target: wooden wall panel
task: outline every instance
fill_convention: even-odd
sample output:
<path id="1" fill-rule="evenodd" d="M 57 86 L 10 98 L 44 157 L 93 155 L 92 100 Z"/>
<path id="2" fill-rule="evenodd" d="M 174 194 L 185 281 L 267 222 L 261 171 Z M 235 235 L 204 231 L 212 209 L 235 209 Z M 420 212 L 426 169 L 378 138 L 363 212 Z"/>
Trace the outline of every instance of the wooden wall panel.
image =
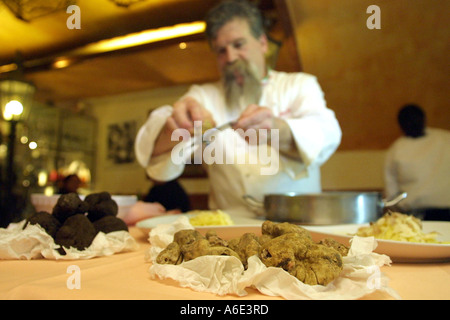
<path id="1" fill-rule="evenodd" d="M 343 139 L 339 150 L 376 149 L 385 149 L 401 134 L 396 122 L 396 116 L 399 108 L 406 103 L 412 102 L 422 105 L 428 115 L 429 125 L 450 130 L 449 85 L 450 66 L 448 62 L 448 54 L 450 47 L 447 13 L 450 9 L 450 1 L 408 0 L 379 0 L 375 1 L 363 0 L 320 1 L 310 0 L 287 0 L 293 21 L 303 71 L 316 75 L 324 91 L 329 107 L 335 111 L 343 131 Z M 367 8 L 374 3 L 380 8 L 381 29 L 367 29 L 366 22 L 371 14 L 366 13 Z"/>

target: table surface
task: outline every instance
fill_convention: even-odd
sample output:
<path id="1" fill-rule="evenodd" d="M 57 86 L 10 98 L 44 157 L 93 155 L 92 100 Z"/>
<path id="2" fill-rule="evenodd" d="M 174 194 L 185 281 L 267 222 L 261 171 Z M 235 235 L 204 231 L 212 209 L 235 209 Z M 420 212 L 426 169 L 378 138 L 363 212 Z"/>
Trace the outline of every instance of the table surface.
<path id="1" fill-rule="evenodd" d="M 151 279 L 149 271 L 151 263 L 145 261 L 144 255 L 149 248 L 148 236 L 142 230 L 132 226 L 129 231 L 139 244 L 139 250 L 86 260 L 67 261 L 61 260 L 57 261 L 41 259 L 33 260 L 6 260 L 0 261 L 0 299 L 97 299 L 170 300 L 210 300 L 214 299 L 241 300 L 250 300 L 283 299 L 279 297 L 272 297 L 261 294 L 256 289 L 246 288 L 248 295 L 241 297 L 233 295 L 219 296 L 209 293 L 196 292 L 188 288 L 182 288 L 174 280 L 165 280 Z M 389 285 L 399 294 L 402 299 L 419 299 L 450 300 L 450 262 L 426 264 L 422 263 L 394 263 L 390 266 L 380 268 L 390 279 Z M 362 298 L 375 300 L 394 299 L 386 293 L 377 291 Z M 74 285 L 72 266 L 78 267 L 80 271 L 80 288 L 68 288 Z"/>

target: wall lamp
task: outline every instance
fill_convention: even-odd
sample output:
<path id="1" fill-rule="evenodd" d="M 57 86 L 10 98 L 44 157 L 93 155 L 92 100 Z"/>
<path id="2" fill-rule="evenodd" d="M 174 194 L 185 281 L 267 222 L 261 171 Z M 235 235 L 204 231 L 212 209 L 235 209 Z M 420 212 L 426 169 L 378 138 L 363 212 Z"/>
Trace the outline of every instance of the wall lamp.
<path id="1" fill-rule="evenodd" d="M 30 110 L 34 93 L 35 93 L 35 87 L 32 83 L 16 78 L 11 78 L 0 80 L 0 101 L 2 117 L 5 122 L 9 123 L 9 131 L 8 135 L 5 168 L 0 175 L 1 181 L 1 189 L 0 206 L 3 210 L 0 210 L 0 227 L 6 227 L 15 217 L 18 212 L 18 204 L 17 197 L 14 190 L 16 183 L 16 179 L 14 161 L 16 138 L 16 134 L 17 124 L 22 121 L 26 120 Z"/>

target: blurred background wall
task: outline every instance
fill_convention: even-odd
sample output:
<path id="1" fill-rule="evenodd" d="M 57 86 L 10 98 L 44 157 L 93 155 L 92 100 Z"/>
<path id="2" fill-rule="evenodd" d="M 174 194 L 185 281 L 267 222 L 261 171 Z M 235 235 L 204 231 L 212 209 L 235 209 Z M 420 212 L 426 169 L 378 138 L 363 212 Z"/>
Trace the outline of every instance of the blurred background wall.
<path id="1" fill-rule="evenodd" d="M 400 134 L 396 121 L 397 110 L 405 103 L 412 102 L 420 104 L 427 112 L 430 126 L 450 129 L 450 109 L 448 105 L 449 67 L 446 54 L 449 50 L 447 19 L 448 1 L 401 0 L 391 1 L 387 0 L 365 1 L 344 0 L 338 1 L 286 0 L 295 30 L 295 38 L 303 70 L 316 76 L 323 89 L 329 107 L 334 110 L 343 130 L 342 143 L 338 151 L 322 168 L 323 189 L 383 190 L 383 162 L 386 149 Z M 107 153 L 107 129 L 111 124 L 135 120 L 137 129 L 142 125 L 150 110 L 164 104 L 172 104 L 189 86 L 176 86 L 117 96 L 88 100 L 89 110 L 98 120 L 98 151 L 95 188 L 116 193 L 145 193 L 152 184 L 145 177 L 144 170 L 134 162 L 126 164 L 114 164 L 105 157 Z M 381 11 L 381 29 L 368 30 L 366 23 L 371 14 L 366 13 L 367 6 L 377 4 Z M 207 179 L 181 179 L 189 193 L 206 193 L 208 189 Z"/>

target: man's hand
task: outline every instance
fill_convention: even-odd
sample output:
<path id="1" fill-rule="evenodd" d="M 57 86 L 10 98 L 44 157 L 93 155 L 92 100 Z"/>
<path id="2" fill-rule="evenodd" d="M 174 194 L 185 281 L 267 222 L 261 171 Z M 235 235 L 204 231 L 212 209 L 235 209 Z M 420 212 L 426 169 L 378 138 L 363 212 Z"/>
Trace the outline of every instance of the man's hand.
<path id="1" fill-rule="evenodd" d="M 271 135 L 270 130 L 276 129 L 279 130 L 279 139 L 278 144 L 280 152 L 295 158 L 299 157 L 290 128 L 287 123 L 283 120 L 274 116 L 272 110 L 266 107 L 259 106 L 255 104 L 250 104 L 243 112 L 237 122 L 233 125 L 233 129 L 242 129 L 244 132 L 249 129 L 255 129 L 257 135 L 259 144 L 260 139 L 264 138 L 261 134 L 267 133 L 267 137 L 265 137 L 265 141 L 269 144 L 271 143 Z M 260 130 L 261 129 L 267 129 L 265 130 Z"/>
<path id="2" fill-rule="evenodd" d="M 236 129 L 239 128 L 244 130 L 251 129 L 267 129 L 269 130 L 273 128 L 274 124 L 274 116 L 272 112 L 269 108 L 259 106 L 255 104 L 251 104 L 244 110 L 239 118 L 233 127 Z"/>
<path id="3" fill-rule="evenodd" d="M 178 101 L 174 104 L 172 115 L 167 120 L 158 138 L 157 138 L 153 152 L 153 156 L 156 156 L 171 150 L 180 141 L 172 141 L 171 138 L 173 131 L 177 129 L 184 129 L 189 131 L 192 136 L 194 132 L 194 121 L 201 121 L 214 126 L 214 121 L 210 112 L 194 99 L 189 97 L 183 99 Z"/>

